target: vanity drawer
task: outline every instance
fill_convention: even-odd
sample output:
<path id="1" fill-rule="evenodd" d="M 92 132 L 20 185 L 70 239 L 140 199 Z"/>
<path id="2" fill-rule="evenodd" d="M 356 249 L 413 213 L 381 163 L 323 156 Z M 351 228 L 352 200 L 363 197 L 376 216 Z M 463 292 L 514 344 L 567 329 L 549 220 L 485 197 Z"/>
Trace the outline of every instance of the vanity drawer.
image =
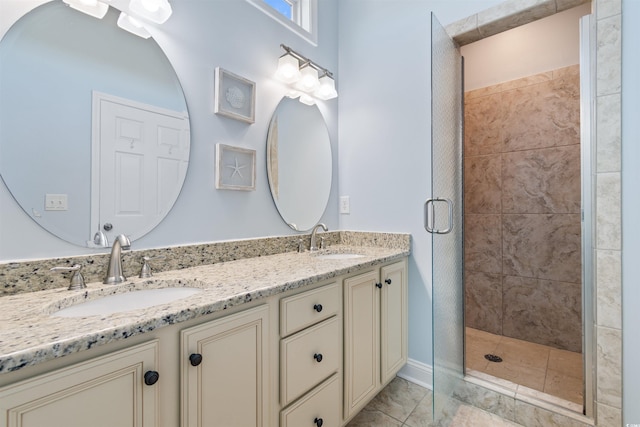
<path id="1" fill-rule="evenodd" d="M 280 427 L 285 427 L 316 426 L 320 424 L 328 427 L 333 426 L 340 426 L 341 422 L 340 415 L 341 401 L 339 376 L 337 373 L 302 398 L 290 407 L 281 412 L 281 420 Z"/>
<path id="2" fill-rule="evenodd" d="M 283 407 L 339 370 L 342 359 L 341 332 L 339 318 L 336 316 L 281 341 L 280 392 L 281 402 Z"/>
<path id="3" fill-rule="evenodd" d="M 341 291 L 337 283 L 333 283 L 320 288 L 282 299 L 280 302 L 280 322 L 281 336 L 284 337 L 321 321 L 335 315 L 339 312 L 341 305 Z"/>

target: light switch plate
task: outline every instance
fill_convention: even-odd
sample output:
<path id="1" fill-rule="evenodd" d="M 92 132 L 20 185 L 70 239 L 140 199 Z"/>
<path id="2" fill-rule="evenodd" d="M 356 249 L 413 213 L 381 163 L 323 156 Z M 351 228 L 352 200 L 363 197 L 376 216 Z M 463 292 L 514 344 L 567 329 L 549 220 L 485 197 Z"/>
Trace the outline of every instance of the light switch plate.
<path id="1" fill-rule="evenodd" d="M 340 209 L 340 214 L 350 214 L 350 197 L 348 196 L 341 196 L 340 199 L 340 206 L 339 211 Z"/>
<path id="2" fill-rule="evenodd" d="M 45 211 L 68 211 L 68 194 L 45 194 Z"/>

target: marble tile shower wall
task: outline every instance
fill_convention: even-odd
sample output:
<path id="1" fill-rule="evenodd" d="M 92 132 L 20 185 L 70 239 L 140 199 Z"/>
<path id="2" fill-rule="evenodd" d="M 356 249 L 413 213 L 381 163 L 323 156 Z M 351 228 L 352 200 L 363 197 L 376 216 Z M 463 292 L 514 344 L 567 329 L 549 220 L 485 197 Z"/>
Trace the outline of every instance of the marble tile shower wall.
<path id="1" fill-rule="evenodd" d="M 578 352 L 582 345 L 581 281 L 580 122 L 579 65 L 568 67 L 469 92 L 465 96 L 465 236 L 466 312 L 467 326 L 498 334 Z"/>

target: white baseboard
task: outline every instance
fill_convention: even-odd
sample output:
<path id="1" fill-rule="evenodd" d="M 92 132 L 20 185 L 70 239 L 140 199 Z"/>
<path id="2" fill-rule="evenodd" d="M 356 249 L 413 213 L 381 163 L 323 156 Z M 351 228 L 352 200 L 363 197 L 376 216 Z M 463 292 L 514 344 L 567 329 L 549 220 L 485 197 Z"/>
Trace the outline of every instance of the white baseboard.
<path id="1" fill-rule="evenodd" d="M 396 375 L 406 380 L 432 390 L 433 378 L 433 370 L 432 366 L 412 359 L 409 359 L 404 367 Z"/>

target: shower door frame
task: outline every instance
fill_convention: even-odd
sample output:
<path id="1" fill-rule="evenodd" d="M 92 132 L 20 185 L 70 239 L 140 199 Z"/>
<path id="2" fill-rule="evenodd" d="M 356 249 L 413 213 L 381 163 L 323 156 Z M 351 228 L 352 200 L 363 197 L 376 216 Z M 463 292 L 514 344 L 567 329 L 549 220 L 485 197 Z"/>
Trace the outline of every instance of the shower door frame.
<path id="1" fill-rule="evenodd" d="M 593 216 L 594 208 L 595 171 L 594 144 L 596 132 L 595 125 L 595 96 L 596 38 L 595 17 L 592 13 L 581 18 L 579 22 L 580 26 L 580 140 L 581 162 L 581 182 L 582 286 L 583 375 L 584 391 L 583 401 L 584 415 L 595 418 L 594 402 L 595 398 L 595 356 L 596 346 L 595 334 L 594 257 L 595 247 L 593 241 L 595 224 Z"/>

